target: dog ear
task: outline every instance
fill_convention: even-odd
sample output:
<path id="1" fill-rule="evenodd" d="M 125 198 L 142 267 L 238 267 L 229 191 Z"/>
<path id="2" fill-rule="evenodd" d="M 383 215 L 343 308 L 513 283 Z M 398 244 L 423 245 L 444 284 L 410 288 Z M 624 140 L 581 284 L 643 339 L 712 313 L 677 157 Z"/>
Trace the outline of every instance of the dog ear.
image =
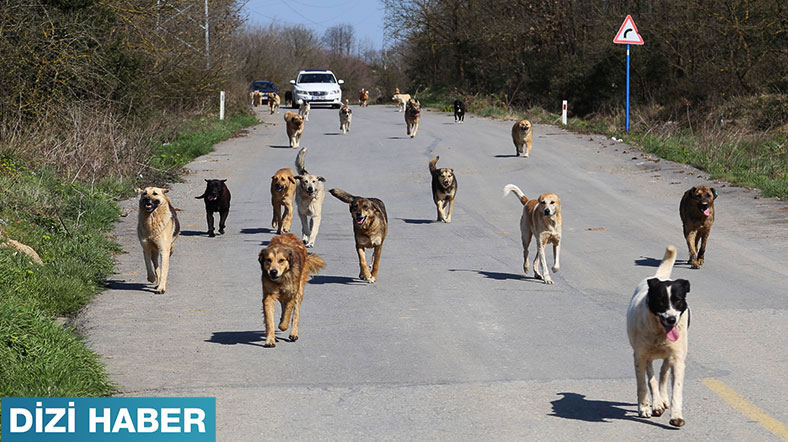
<path id="1" fill-rule="evenodd" d="M 320 176 L 317 177 L 318 181 L 323 182 L 325 182 L 326 181 L 324 177 Z"/>
<path id="2" fill-rule="evenodd" d="M 689 192 L 694 196 L 695 193 L 697 189 L 694 185 L 690 190 L 689 188 Z"/>
<path id="3" fill-rule="evenodd" d="M 262 249 L 259 254 L 258 257 L 258 262 L 260 263 L 261 267 L 264 261 L 264 253 L 266 249 Z"/>
<path id="4" fill-rule="evenodd" d="M 656 289 L 660 286 L 661 282 L 661 280 L 657 278 L 651 278 L 647 280 L 647 281 L 649 289 Z"/>
<path id="5" fill-rule="evenodd" d="M 165 194 L 169 192 L 169 189 L 167 188 L 163 188 L 162 187 L 161 191 L 164 195 Z"/>
<path id="6" fill-rule="evenodd" d="M 294 177 L 296 180 L 303 180 L 303 176 L 301 175 L 298 175 Z"/>
<path id="7" fill-rule="evenodd" d="M 205 179 L 203 180 L 207 183 L 211 181 L 209 179 Z"/>
<path id="8" fill-rule="evenodd" d="M 454 170 L 455 169 L 451 168 L 449 170 L 452 175 L 454 174 Z"/>
<path id="9" fill-rule="evenodd" d="M 682 279 L 678 279 L 674 281 L 677 283 L 681 286 L 684 291 L 684 293 L 689 293 L 690 291 L 690 283 L 688 280 Z"/>
<path id="10" fill-rule="evenodd" d="M 203 194 L 194 198 L 198 199 L 201 199 L 205 197 L 205 194 Z"/>
<path id="11" fill-rule="evenodd" d="M 276 175 L 275 175 L 271 177 L 272 180 L 276 180 L 277 176 L 276 178 Z"/>
<path id="12" fill-rule="evenodd" d="M 292 268 L 293 264 L 293 253 L 292 249 L 289 249 L 288 252 L 288 258 L 287 256 L 288 266 L 290 268 Z"/>
<path id="13" fill-rule="evenodd" d="M 294 184 L 296 184 L 296 181 L 294 177 L 290 176 L 288 176 L 288 180 L 292 182 Z"/>
<path id="14" fill-rule="evenodd" d="M 220 180 L 220 182 L 224 183 L 228 180 L 227 179 L 224 179 Z"/>
<path id="15" fill-rule="evenodd" d="M 715 200 L 718 195 L 718 194 L 715 188 L 711 188 L 712 193 L 714 197 Z"/>

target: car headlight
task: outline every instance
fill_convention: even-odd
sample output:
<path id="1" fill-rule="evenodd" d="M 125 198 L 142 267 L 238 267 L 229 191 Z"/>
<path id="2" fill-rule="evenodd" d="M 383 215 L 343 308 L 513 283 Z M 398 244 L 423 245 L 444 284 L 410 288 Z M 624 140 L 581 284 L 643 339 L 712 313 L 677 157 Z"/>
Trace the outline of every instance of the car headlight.
<path id="1" fill-rule="evenodd" d="M 296 89 L 295 92 L 297 94 L 305 94 L 306 92 L 306 91 L 298 89 Z"/>

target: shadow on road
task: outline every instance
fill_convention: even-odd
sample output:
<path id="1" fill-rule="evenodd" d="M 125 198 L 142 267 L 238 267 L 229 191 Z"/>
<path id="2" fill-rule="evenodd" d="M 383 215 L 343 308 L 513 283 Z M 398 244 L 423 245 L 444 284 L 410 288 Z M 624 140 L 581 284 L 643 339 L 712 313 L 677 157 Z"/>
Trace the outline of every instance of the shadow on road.
<path id="1" fill-rule="evenodd" d="M 637 412 L 633 410 L 631 411 L 620 407 L 625 406 L 636 407 L 635 404 L 618 402 L 598 401 L 585 399 L 585 395 L 575 393 L 561 392 L 562 398 L 551 402 L 554 413 L 548 415 L 566 419 L 579 420 L 587 422 L 610 422 L 609 419 L 632 421 L 649 424 L 665 429 L 677 430 L 679 429 L 650 420 L 637 417 Z"/>
<path id="2" fill-rule="evenodd" d="M 268 228 L 245 228 L 240 230 L 240 233 L 245 234 L 249 234 L 268 233 L 273 233 L 276 231 L 275 230 Z"/>
<path id="3" fill-rule="evenodd" d="M 201 231 L 185 230 L 180 231 L 180 235 L 185 237 L 196 236 L 207 236 L 207 232 Z"/>
<path id="4" fill-rule="evenodd" d="M 490 279 L 501 280 L 515 280 L 532 281 L 536 281 L 541 282 L 541 279 L 533 278 L 529 278 L 524 275 L 520 274 L 505 273 L 499 272 L 493 272 L 480 270 L 464 269 L 449 269 L 450 272 L 474 272 L 485 277 Z"/>
<path id="5" fill-rule="evenodd" d="M 660 263 L 661 263 L 661 259 L 658 259 L 649 257 L 645 257 L 641 256 L 640 258 L 635 260 L 634 262 L 636 266 L 655 267 L 659 267 Z"/>
<path id="6" fill-rule="evenodd" d="M 390 139 L 408 139 L 411 137 L 405 136 L 391 136 L 386 138 Z"/>
<path id="7" fill-rule="evenodd" d="M 357 285 L 368 284 L 356 278 L 339 276 L 315 275 L 309 282 L 309 284 L 315 284 L 319 285 L 326 284 L 338 284 L 353 285 Z"/>
<path id="8" fill-rule="evenodd" d="M 519 156 L 514 154 L 504 155 L 499 155 L 501 154 L 493 156 L 496 158 L 514 158 Z"/>
<path id="9" fill-rule="evenodd" d="M 265 333 L 264 329 L 259 331 L 239 331 L 213 332 L 211 337 L 203 342 L 217 343 L 224 345 L 230 345 L 243 344 L 262 347 L 265 340 Z M 291 342 L 290 339 L 276 336 L 276 342 Z"/>
<path id="10" fill-rule="evenodd" d="M 411 224 L 428 224 L 437 222 L 431 219 L 415 219 L 399 218 L 395 218 L 401 220 L 406 223 Z"/>
<path id="11" fill-rule="evenodd" d="M 269 145 L 270 148 L 283 149 L 290 149 L 292 148 L 288 145 Z"/>
<path id="12" fill-rule="evenodd" d="M 135 282 L 133 283 L 127 282 L 123 280 L 106 280 L 104 283 L 104 287 L 111 290 L 121 290 L 138 291 L 142 291 L 152 293 L 156 293 L 152 285 L 153 284 L 143 283 L 139 283 Z"/>
<path id="13" fill-rule="evenodd" d="M 337 132 L 328 132 L 330 133 L 325 133 L 322 135 L 334 136 L 338 135 L 342 135 L 341 133 Z"/>

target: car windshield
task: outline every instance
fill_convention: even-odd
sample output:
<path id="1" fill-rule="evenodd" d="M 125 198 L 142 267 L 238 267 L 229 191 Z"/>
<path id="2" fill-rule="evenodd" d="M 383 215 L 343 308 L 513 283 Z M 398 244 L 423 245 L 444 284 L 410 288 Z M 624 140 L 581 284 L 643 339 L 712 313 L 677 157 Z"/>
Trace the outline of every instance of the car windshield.
<path id="1" fill-rule="evenodd" d="M 254 85 L 255 88 L 273 88 L 273 83 L 271 82 L 255 82 Z"/>
<path id="2" fill-rule="evenodd" d="M 336 82 L 333 75 L 328 73 L 308 73 L 299 75 L 298 83 L 334 83 Z"/>

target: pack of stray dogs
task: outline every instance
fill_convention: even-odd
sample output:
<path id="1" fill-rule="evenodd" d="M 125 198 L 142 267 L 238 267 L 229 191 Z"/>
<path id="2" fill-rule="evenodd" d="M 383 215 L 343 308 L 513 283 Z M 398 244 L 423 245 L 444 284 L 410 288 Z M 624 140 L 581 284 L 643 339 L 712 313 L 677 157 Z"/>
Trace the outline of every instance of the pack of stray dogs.
<path id="1" fill-rule="evenodd" d="M 289 342 L 295 342 L 299 337 L 300 308 L 308 279 L 326 266 L 324 259 L 306 249 L 314 248 L 322 218 L 322 207 L 326 194 L 325 177 L 307 172 L 306 164 L 307 148 L 301 147 L 295 159 L 295 169 L 283 168 L 276 171 L 271 178 L 272 225 L 278 235 L 259 253 L 258 260 L 262 271 L 263 311 L 266 330 L 265 347 L 276 347 L 274 316 L 277 301 L 282 309 L 278 328 L 283 331 L 290 329 Z M 636 287 L 627 310 L 627 332 L 633 351 L 636 378 L 638 415 L 644 418 L 657 417 L 670 410 L 670 424 L 678 428 L 686 424 L 682 412 L 684 375 L 691 315 L 686 296 L 690 291 L 690 281 L 670 278 L 677 254 L 676 246 L 669 245 L 654 276 L 643 279 Z M 562 229 L 562 206 L 558 194 L 549 191 L 530 199 L 516 184 L 506 184 L 503 196 L 514 194 L 523 205 L 520 226 L 524 257 L 523 271 L 526 276 L 533 270 L 534 277 L 546 284 L 555 284 L 550 274 L 559 272 Z M 147 187 L 140 192 L 137 233 L 143 251 L 148 281 L 155 284 L 155 293 L 165 293 L 170 260 L 180 229 L 177 213 L 166 188 Z M 349 207 L 359 268 L 359 279 L 371 283 L 378 281 L 383 245 L 388 232 L 388 219 L 385 204 L 379 198 L 359 196 L 338 188 L 332 188 L 327 192 Z M 716 189 L 701 185 L 686 190 L 679 204 L 679 213 L 689 254 L 688 264 L 693 270 L 702 267 L 715 212 Z M 454 169 L 436 167 L 440 157 L 436 156 L 427 163 L 438 222 L 451 223 L 458 185 Z M 216 237 L 214 214 L 219 213 L 218 234 L 224 234 L 230 209 L 231 195 L 225 179 L 206 179 L 206 190 L 198 198 L 205 202 L 208 237 Z M 400 112 L 405 112 L 407 133 L 412 139 L 418 132 L 421 106 L 417 99 L 397 90 L 392 98 Z M 291 148 L 297 148 L 310 110 L 309 102 L 303 102 L 298 113 L 286 112 L 284 117 Z M 533 127 L 529 120 L 520 120 L 510 129 L 517 156 L 529 157 L 532 148 Z M 350 128 L 352 112 L 347 99 L 339 111 L 340 131 L 346 134 Z M 455 122 L 463 123 L 467 107 L 460 99 L 453 104 Z M 294 201 L 301 223 L 301 239 L 291 233 Z M 279 98 L 268 94 L 270 113 L 278 112 Z M 664 361 L 657 380 L 651 363 L 659 359 Z M 368 93 L 362 88 L 359 98 L 359 106 L 367 107 Z M 553 245 L 553 266 L 548 268 L 547 244 Z M 535 256 L 531 263 L 530 243 L 535 241 Z M 366 249 L 372 249 L 371 266 L 366 259 Z M 667 391 L 670 374 L 671 394 Z"/>

